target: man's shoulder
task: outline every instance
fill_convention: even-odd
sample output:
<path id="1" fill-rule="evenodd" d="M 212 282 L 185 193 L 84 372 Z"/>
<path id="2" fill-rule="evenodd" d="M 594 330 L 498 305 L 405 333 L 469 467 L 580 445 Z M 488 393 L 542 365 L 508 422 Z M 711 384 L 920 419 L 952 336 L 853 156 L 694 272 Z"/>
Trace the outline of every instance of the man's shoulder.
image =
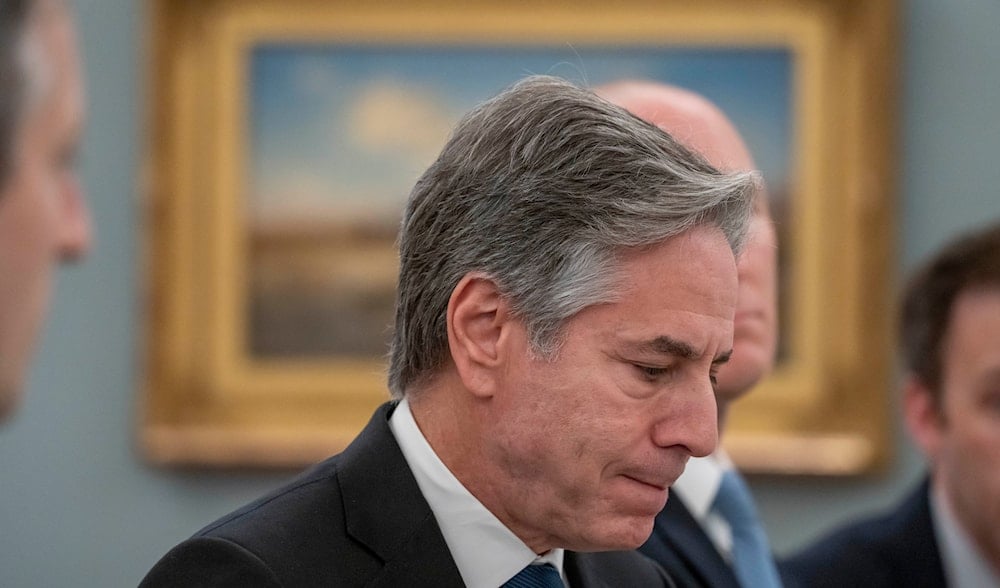
<path id="1" fill-rule="evenodd" d="M 195 533 L 193 537 L 217 537 L 239 540 L 242 544 L 265 543 L 276 541 L 284 543 L 289 535 L 306 531 L 310 535 L 320 531 L 327 531 L 344 528 L 344 514 L 339 483 L 337 477 L 340 454 L 318 464 L 297 476 L 291 481 L 211 523 Z"/>
<path id="2" fill-rule="evenodd" d="M 322 578 L 325 570 L 342 562 L 361 568 L 366 557 L 356 558 L 351 555 L 362 550 L 350 540 L 346 532 L 345 512 L 337 478 L 338 455 L 323 462 L 281 487 L 213 522 L 168 552 L 143 580 L 142 586 L 253 586 L 288 585 L 290 580 L 299 577 L 299 570 L 310 569 Z"/>
<path id="3" fill-rule="evenodd" d="M 388 404 L 378 409 L 367 426 L 343 452 L 307 470 L 292 481 L 204 527 L 191 538 L 174 548 L 155 565 L 141 585 L 146 586 L 227 586 L 268 585 L 276 577 L 281 585 L 359 585 L 382 569 L 384 555 L 396 553 L 404 539 L 423 531 L 433 536 L 434 526 L 429 531 L 421 527 L 429 512 L 386 423 L 393 406 Z M 254 582 L 236 581 L 252 577 Z"/>
<path id="4" fill-rule="evenodd" d="M 889 511 L 845 524 L 781 563 L 782 575 L 788 586 L 842 586 L 846 585 L 891 586 L 912 585 L 905 579 L 918 570 L 924 570 L 918 576 L 925 579 L 917 586 L 939 586 L 937 579 L 942 573 L 929 513 L 926 484 L 923 484 Z"/>

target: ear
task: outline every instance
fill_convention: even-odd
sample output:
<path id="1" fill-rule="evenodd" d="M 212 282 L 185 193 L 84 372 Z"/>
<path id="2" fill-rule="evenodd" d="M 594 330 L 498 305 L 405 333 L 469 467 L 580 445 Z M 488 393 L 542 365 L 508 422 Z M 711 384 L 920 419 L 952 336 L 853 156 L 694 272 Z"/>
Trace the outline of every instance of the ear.
<path id="1" fill-rule="evenodd" d="M 467 274 L 452 291 L 447 310 L 447 321 L 449 345 L 452 359 L 460 378 L 466 389 L 478 396 L 487 397 L 494 393 L 504 362 L 504 345 L 507 339 L 511 317 L 509 307 L 493 280 L 483 274 Z"/>
<path id="2" fill-rule="evenodd" d="M 917 376 L 910 374 L 903 385 L 903 411 L 906 424 L 912 438 L 922 451 L 932 466 L 936 462 L 939 451 L 944 423 L 944 419 L 928 387 Z"/>

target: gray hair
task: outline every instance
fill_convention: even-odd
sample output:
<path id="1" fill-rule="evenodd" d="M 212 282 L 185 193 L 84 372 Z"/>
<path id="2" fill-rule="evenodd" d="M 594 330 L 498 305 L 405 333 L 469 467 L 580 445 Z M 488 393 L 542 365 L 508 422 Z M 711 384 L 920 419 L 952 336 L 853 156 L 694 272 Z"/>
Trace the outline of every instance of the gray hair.
<path id="1" fill-rule="evenodd" d="M 26 92 L 26 73 L 22 56 L 33 0 L 0 0 L 0 188 L 5 186 L 14 163 L 15 145 Z"/>
<path id="2" fill-rule="evenodd" d="M 51 65 L 46 59 L 38 37 L 33 28 L 40 15 L 41 3 L 46 0 L 0 0 L 0 190 L 5 186 L 16 163 L 17 138 L 23 118 L 33 105 L 37 104 L 50 85 L 52 76 Z M 58 5 L 60 0 L 52 0 Z"/>
<path id="3" fill-rule="evenodd" d="M 758 180 L 753 172 L 722 173 L 658 128 L 587 91 L 558 78 L 533 75 L 474 109 L 459 123 L 440 155 L 415 184 L 406 206 L 399 239 L 400 268 L 394 332 L 390 354 L 389 388 L 396 399 L 438 371 L 449 358 L 446 315 L 450 294 L 464 276 L 474 271 L 490 276 L 526 327 L 534 353 L 550 358 L 558 351 L 562 323 L 585 308 L 617 299 L 621 250 L 651 246 L 705 223 L 720 227 L 735 254 L 741 249 Z"/>

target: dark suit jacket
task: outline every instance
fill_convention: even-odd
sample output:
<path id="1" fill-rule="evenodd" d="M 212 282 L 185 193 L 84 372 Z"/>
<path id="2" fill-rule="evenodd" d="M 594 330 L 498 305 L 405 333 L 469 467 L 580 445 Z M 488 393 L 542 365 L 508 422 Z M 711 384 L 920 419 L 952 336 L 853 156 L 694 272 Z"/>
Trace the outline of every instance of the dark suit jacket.
<path id="1" fill-rule="evenodd" d="M 934 588 L 946 586 L 942 564 L 932 525 L 929 503 L 929 484 L 926 480 L 891 513 L 844 526 L 781 564 L 782 574 L 787 588 L 802 587 L 883 587 Z"/>
<path id="2" fill-rule="evenodd" d="M 679 587 L 741 588 L 732 570 L 717 550 L 707 535 L 676 493 L 672 493 L 665 507 L 656 517 L 653 532 L 640 551 L 663 566 Z"/>
<path id="3" fill-rule="evenodd" d="M 144 587 L 197 587 L 201 586 L 264 587 L 348 586 L 436 588 L 459 587 L 464 585 L 435 519 L 416 482 L 387 423 L 394 406 L 390 403 L 380 407 L 364 430 L 344 452 L 313 467 L 286 486 L 218 520 L 167 553 L 140 583 Z M 672 585 L 662 569 L 636 552 L 566 553 L 564 569 L 572 587 L 659 586 Z"/>

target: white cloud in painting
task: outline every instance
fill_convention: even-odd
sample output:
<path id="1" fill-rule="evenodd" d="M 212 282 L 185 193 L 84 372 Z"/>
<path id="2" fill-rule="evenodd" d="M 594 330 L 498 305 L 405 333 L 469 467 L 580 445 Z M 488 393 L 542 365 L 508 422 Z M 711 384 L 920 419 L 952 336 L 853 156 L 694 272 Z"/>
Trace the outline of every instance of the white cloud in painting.
<path id="1" fill-rule="evenodd" d="M 255 188 L 251 208 L 252 222 L 259 227 L 263 227 L 308 221 L 312 223 L 334 222 L 339 223 L 373 222 L 396 218 L 401 203 L 381 198 L 371 188 L 353 186 L 345 192 L 338 184 L 337 179 L 329 176 L 322 170 L 301 166 L 287 166 L 263 179 Z"/>
<path id="2" fill-rule="evenodd" d="M 332 216 L 336 214 L 329 193 L 329 184 L 327 180 L 311 170 L 305 169 L 284 169 L 279 172 L 268 175 L 255 190 L 252 209 L 254 217 L 254 221 L 258 223 L 307 215 Z"/>
<path id="3" fill-rule="evenodd" d="M 453 126 L 457 120 L 457 115 L 448 111 L 443 105 L 442 97 L 435 94 L 433 90 L 405 84 L 391 79 L 379 79 L 366 84 L 356 95 L 353 103 L 349 104 L 346 111 L 350 126 L 350 134 L 358 148 L 374 153 L 389 154 L 406 159 L 412 165 L 422 170 L 432 162 L 446 141 Z"/>

